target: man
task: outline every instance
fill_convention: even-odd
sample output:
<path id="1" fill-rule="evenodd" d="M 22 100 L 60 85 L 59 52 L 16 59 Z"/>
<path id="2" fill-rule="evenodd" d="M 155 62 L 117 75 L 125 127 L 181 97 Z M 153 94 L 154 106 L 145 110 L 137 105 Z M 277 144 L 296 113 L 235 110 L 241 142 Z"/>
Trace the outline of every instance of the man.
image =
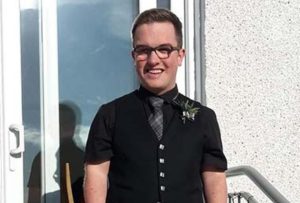
<path id="1" fill-rule="evenodd" d="M 182 47 L 182 25 L 177 16 L 165 9 L 150 9 L 140 14 L 136 19 L 132 28 L 133 49 L 132 54 L 137 74 L 141 85 L 139 89 L 102 106 L 98 112 L 91 126 L 86 149 L 85 164 L 85 177 L 84 190 L 86 203 L 203 203 L 203 191 L 206 203 L 225 203 L 227 195 L 226 182 L 224 172 L 227 168 L 226 158 L 223 153 L 220 135 L 216 117 L 213 111 L 197 102 L 191 100 L 178 92 L 175 80 L 178 67 L 180 66 L 185 55 L 185 51 Z"/>

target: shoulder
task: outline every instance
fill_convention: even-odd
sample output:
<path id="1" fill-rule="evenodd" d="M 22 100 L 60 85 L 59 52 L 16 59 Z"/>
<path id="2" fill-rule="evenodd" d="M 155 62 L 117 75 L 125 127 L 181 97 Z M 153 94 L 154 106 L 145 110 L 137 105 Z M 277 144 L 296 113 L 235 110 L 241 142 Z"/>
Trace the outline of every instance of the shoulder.
<path id="1" fill-rule="evenodd" d="M 117 109 L 120 107 L 122 107 L 122 103 L 130 103 L 130 100 L 132 100 L 132 98 L 136 97 L 136 91 L 134 91 L 132 92 L 127 94 L 113 100 L 109 102 L 102 104 L 98 110 L 95 116 L 93 123 L 97 124 L 98 125 L 100 123 L 104 123 L 108 126 L 109 126 L 113 127 L 115 122 Z"/>
<path id="2" fill-rule="evenodd" d="M 137 90 L 136 90 L 121 96 L 111 101 L 104 104 L 103 103 L 99 110 L 99 111 L 105 114 L 110 112 L 114 112 L 117 107 L 123 104 L 130 103 L 131 103 L 131 101 L 136 99 L 138 97 L 137 94 Z"/>

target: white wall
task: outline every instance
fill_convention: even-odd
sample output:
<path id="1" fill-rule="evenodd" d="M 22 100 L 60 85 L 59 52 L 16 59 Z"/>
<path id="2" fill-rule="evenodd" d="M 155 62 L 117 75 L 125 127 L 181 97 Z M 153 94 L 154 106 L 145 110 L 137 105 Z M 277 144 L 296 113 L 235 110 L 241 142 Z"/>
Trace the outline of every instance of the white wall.
<path id="1" fill-rule="evenodd" d="M 221 129 L 225 152 L 229 162 L 229 167 L 241 165 L 251 165 L 263 175 L 291 202 L 299 202 L 300 196 L 300 83 L 300 0 L 206 0 L 205 10 L 206 14 L 205 24 L 206 50 L 206 87 L 207 105 L 216 111 Z M 242 177 L 229 179 L 229 191 L 247 191 L 253 194 L 259 202 L 271 202 L 258 191 L 248 178 Z"/>

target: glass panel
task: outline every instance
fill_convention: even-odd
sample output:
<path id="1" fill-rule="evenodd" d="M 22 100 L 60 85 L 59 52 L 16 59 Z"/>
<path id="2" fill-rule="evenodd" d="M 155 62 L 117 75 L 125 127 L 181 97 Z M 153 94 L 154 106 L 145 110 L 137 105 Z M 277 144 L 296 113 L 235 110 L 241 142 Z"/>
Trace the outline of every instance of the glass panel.
<path id="1" fill-rule="evenodd" d="M 157 8 L 163 8 L 170 9 L 170 0 L 157 0 Z"/>
<path id="2" fill-rule="evenodd" d="M 138 11 L 138 0 L 117 0 L 113 1 L 95 0 L 80 0 L 76 1 L 62 0 L 58 0 L 58 32 L 59 76 L 60 110 L 61 136 L 60 154 L 61 166 L 64 166 L 65 162 L 70 162 L 72 171 L 72 181 L 79 192 L 75 192 L 75 197 L 81 194 L 81 189 L 83 170 L 82 160 L 89 127 L 96 112 L 100 105 L 137 88 L 138 84 L 132 62 L 131 55 L 131 47 L 130 32 L 131 24 Z"/>
<path id="3" fill-rule="evenodd" d="M 21 55 L 22 77 L 22 97 L 23 119 L 25 130 L 25 142 L 24 165 L 24 202 L 33 203 L 41 203 L 41 169 L 40 152 L 41 148 L 40 123 L 40 99 L 39 62 L 39 13 L 37 7 L 37 1 L 20 1 L 21 5 Z"/>

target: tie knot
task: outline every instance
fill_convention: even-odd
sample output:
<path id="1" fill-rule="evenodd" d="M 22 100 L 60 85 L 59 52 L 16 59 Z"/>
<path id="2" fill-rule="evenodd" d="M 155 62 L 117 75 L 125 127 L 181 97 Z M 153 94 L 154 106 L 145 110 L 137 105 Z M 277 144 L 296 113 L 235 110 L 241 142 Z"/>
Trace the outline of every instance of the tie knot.
<path id="1" fill-rule="evenodd" d="M 154 109 L 158 109 L 162 107 L 164 100 L 162 98 L 158 97 L 150 97 L 149 99 L 150 103 L 153 107 Z"/>

